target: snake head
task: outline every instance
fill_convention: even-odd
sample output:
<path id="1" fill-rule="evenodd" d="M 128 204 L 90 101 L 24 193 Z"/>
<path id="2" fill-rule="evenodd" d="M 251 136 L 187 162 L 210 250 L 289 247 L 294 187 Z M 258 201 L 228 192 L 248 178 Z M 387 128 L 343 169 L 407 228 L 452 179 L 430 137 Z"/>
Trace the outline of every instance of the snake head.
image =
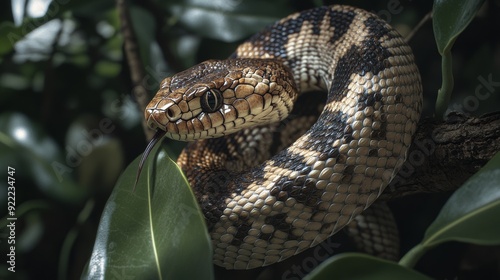
<path id="1" fill-rule="evenodd" d="M 268 60 L 244 59 L 230 59 L 228 60 L 214 60 L 206 61 L 173 76 L 165 78 L 162 82 L 159 90 L 146 108 L 145 117 L 150 128 L 164 130 L 169 138 L 186 141 L 207 138 L 220 137 L 240 130 L 247 127 L 279 121 L 287 117 L 293 106 L 293 102 L 297 95 L 292 73 L 279 62 Z"/>

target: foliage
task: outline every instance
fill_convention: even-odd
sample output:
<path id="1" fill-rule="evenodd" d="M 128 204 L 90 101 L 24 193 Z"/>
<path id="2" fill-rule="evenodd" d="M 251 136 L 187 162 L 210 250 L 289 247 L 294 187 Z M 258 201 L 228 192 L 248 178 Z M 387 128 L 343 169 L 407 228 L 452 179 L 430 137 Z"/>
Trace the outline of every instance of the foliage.
<path id="1" fill-rule="evenodd" d="M 105 276 L 123 278 L 128 271 L 112 270 L 121 265 L 133 268 L 136 253 L 162 258 L 168 255 L 151 254 L 151 231 L 147 224 L 150 216 L 147 205 L 156 199 L 170 201 L 181 195 L 183 201 L 190 201 L 186 186 L 165 193 L 166 189 L 149 185 L 144 181 L 132 194 L 130 184 L 136 162 L 132 161 L 144 150 L 145 143 L 140 124 L 142 113 L 138 112 L 130 95 L 131 85 L 128 68 L 124 61 L 118 16 L 113 1 L 84 0 L 53 0 L 46 11 L 30 8 L 39 1 L 2 1 L 0 12 L 4 20 L 0 25 L 0 171 L 10 166 L 16 168 L 16 278 L 52 278 L 58 274 L 60 279 L 79 279 L 86 263 L 85 276 Z M 153 94 L 162 78 L 205 59 L 227 57 L 242 40 L 268 24 L 292 12 L 312 7 L 322 1 L 263 1 L 229 0 L 203 1 L 195 0 L 155 1 L 133 1 L 129 3 L 142 57 L 146 66 L 148 91 Z M 461 71 L 455 71 L 455 91 L 450 108 L 476 114 L 497 110 L 499 68 L 491 58 L 496 54 L 498 17 L 493 16 L 500 9 L 490 2 L 479 19 L 471 20 L 481 1 L 469 1 L 476 3 L 474 7 L 462 11 L 475 11 L 455 22 L 449 15 L 461 15 L 460 10 L 452 13 L 446 7 L 434 15 L 433 24 L 439 25 L 439 19 L 448 19 L 443 24 L 458 26 L 450 32 L 435 32 L 440 52 L 454 48 L 453 58 Z M 426 114 L 430 115 L 440 81 L 441 58 L 431 42 L 432 26 L 424 25 L 410 43 L 414 50 L 424 83 Z M 375 12 L 405 34 L 433 7 L 431 2 L 381 0 L 365 2 L 339 1 L 334 3 L 355 5 Z M 413 234 L 402 245 L 407 250 L 415 245 L 443 203 L 439 199 L 432 203 L 427 200 L 419 216 L 400 226 Z M 175 172 L 176 168 L 165 157 L 165 151 L 174 156 L 183 145 L 168 141 L 154 157 L 164 159 L 150 166 L 140 179 L 161 174 L 153 172 L 154 168 Z M 415 268 L 434 278 L 456 277 L 457 269 L 440 273 L 430 265 Z M 110 265 L 95 271 L 95 259 L 89 260 L 94 247 L 94 253 L 106 254 Z M 0 182 L 0 214 L 6 215 L 7 180 Z M 151 203 L 152 209 L 159 206 L 168 218 L 176 219 L 169 207 L 177 207 L 172 203 Z M 196 231 L 201 237 L 183 236 L 192 243 L 178 248 L 187 249 L 206 238 L 205 233 Z M 159 249 L 170 248 L 167 235 L 154 235 Z M 347 256 L 350 262 L 378 263 L 382 261 L 367 257 Z M 422 242 L 425 251 L 436 244 L 427 242 L 435 239 L 431 231 Z M 416 212 L 411 207 L 394 205 L 405 215 L 412 215 Z M 10 278 L 5 261 L 0 266 L 0 278 Z M 173 228 L 158 222 L 148 224 L 166 231 Z M 120 227 L 120 231 L 107 231 L 106 217 L 113 226 Z M 0 252 L 7 252 L 7 242 L 0 242 Z M 124 252 L 128 255 L 115 261 L 116 252 Z M 474 41 L 478 48 L 472 49 L 465 42 Z M 135 237 L 132 233 L 142 226 L 143 232 Z M 211 275 L 208 267 L 196 271 Z M 160 176 L 156 182 L 175 179 Z M 191 219 L 200 220 L 196 209 Z M 141 255 L 140 260 L 146 262 L 151 259 Z M 205 258 L 206 251 L 195 256 Z M 182 253 L 175 253 L 181 263 Z M 384 263 L 390 268 L 398 265 Z"/>
<path id="2" fill-rule="evenodd" d="M 433 10 L 433 28 L 439 53 L 442 55 L 442 86 L 439 91 L 436 103 L 436 118 L 442 118 L 448 106 L 453 87 L 452 58 L 451 53 L 451 49 L 458 35 L 464 30 L 474 17 L 483 4 L 485 0 L 467 1 L 435 0 Z"/>
<path id="3" fill-rule="evenodd" d="M 95 279 L 105 279 L 115 274 L 128 276 L 141 279 L 147 278 L 172 279 L 209 279 L 212 274 L 212 248 L 203 216 L 185 178 L 174 162 L 168 158 L 166 151 L 162 149 L 154 158 L 154 162 L 149 161 L 144 168 L 144 172 L 137 185 L 136 191 L 133 190 L 139 159 L 132 162 L 119 179 L 107 203 L 102 215 L 93 251 L 87 269 L 82 278 Z M 197 268 L 193 269 L 192 264 L 196 264 Z"/>

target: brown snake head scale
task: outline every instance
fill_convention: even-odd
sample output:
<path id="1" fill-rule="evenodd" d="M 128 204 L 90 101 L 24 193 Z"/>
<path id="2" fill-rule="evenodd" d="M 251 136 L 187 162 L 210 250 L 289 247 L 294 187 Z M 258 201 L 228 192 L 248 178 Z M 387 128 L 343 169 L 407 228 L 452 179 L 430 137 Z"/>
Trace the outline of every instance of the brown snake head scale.
<path id="1" fill-rule="evenodd" d="M 220 137 L 248 127 L 282 120 L 287 117 L 298 94 L 290 70 L 283 65 L 278 60 L 234 59 L 226 60 L 212 60 L 206 61 L 162 81 L 159 91 L 148 105 L 145 111 L 145 116 L 151 129 L 160 129 L 166 131 L 166 136 L 173 139 L 187 141 L 206 138 Z"/>

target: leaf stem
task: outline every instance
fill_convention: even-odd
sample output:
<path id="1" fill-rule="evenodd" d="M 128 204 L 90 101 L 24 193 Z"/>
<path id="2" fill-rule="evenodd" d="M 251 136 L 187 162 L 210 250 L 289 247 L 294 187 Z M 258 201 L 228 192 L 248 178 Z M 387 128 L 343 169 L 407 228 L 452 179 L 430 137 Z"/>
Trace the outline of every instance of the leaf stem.
<path id="1" fill-rule="evenodd" d="M 442 58 L 442 84 L 441 89 L 439 89 L 437 98 L 436 103 L 435 113 L 438 120 L 442 120 L 445 113 L 448 107 L 449 102 L 451 97 L 451 93 L 453 89 L 454 80 L 453 79 L 452 66 L 452 62 L 451 47 L 443 51 Z"/>
<path id="2" fill-rule="evenodd" d="M 408 268 L 412 268 L 416 265 L 419 260 L 427 250 L 422 244 L 418 244 L 409 251 L 400 259 L 399 263 L 400 265 Z"/>
<path id="3" fill-rule="evenodd" d="M 413 37 L 421 28 L 424 24 L 428 22 L 432 17 L 432 11 L 431 11 L 427 13 L 421 20 L 411 31 L 404 39 L 407 44 Z"/>

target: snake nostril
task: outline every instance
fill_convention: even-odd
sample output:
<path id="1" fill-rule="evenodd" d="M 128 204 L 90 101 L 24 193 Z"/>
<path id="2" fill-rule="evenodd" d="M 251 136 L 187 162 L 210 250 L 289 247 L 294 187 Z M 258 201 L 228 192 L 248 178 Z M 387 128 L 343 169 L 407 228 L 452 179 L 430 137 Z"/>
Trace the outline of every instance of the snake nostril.
<path id="1" fill-rule="evenodd" d="M 176 115 L 175 112 L 176 111 L 171 108 L 168 108 L 166 111 L 167 116 L 170 120 L 175 119 Z"/>

